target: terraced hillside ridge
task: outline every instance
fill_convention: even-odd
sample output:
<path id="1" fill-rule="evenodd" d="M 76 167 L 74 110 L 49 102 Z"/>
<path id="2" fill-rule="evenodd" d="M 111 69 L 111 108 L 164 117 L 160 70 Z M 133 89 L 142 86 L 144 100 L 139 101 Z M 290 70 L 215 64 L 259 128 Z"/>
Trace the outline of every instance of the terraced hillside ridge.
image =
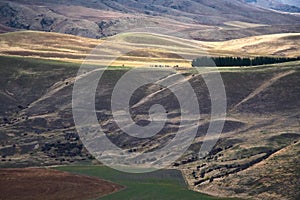
<path id="1" fill-rule="evenodd" d="M 120 0 L 106 1 L 81 0 L 71 1 L 47 1 L 35 0 L 31 1 L 21 0 L 12 1 L 0 0 L 0 22 L 2 31 L 21 30 L 32 30 L 63 33 L 93 38 L 100 38 L 113 35 L 137 28 L 142 28 L 156 27 L 156 32 L 159 33 L 166 29 L 169 33 L 178 34 L 186 38 L 214 41 L 233 39 L 250 36 L 268 34 L 298 32 L 299 28 L 299 16 L 288 13 L 283 13 L 250 5 L 240 0 L 219 0 L 212 2 L 207 0 L 203 1 L 190 0 L 160 1 L 155 1 L 151 2 L 142 0 L 134 0 L 124 1 Z M 247 26 L 232 26 L 232 22 L 248 24 Z"/>
<path id="2" fill-rule="evenodd" d="M 0 34 L 0 55 L 23 56 L 37 58 L 42 58 L 80 63 L 99 45 L 97 51 L 94 55 L 89 57 L 93 64 L 103 65 L 110 59 L 114 57 L 119 57 L 111 65 L 120 66 L 132 66 L 147 67 L 155 65 L 173 66 L 178 65 L 182 67 L 191 67 L 191 60 L 202 55 L 221 56 L 243 56 L 247 57 L 262 56 L 284 56 L 295 57 L 299 55 L 300 47 L 300 33 L 276 34 L 250 37 L 222 42 L 207 42 L 184 39 L 176 37 L 157 34 L 143 33 L 134 32 L 121 34 L 102 40 L 91 39 L 63 34 L 27 31 L 23 32 L 19 32 Z M 124 50 L 129 51 L 124 55 L 120 55 Z"/>
<path id="3" fill-rule="evenodd" d="M 231 197 L 249 197 L 259 199 L 270 199 L 274 198 L 289 199 L 297 199 L 299 165 L 297 165 L 300 135 L 299 124 L 299 85 L 300 68 L 299 61 L 266 66 L 248 67 L 220 68 L 222 77 L 226 88 L 228 112 L 223 132 L 219 141 L 210 154 L 204 158 L 199 158 L 198 153 L 208 126 L 210 115 L 210 97 L 203 78 L 189 69 L 183 70 L 157 69 L 162 73 L 166 74 L 165 79 L 171 78 L 181 72 L 195 89 L 200 104 L 201 119 L 198 124 L 188 128 L 198 128 L 197 136 L 187 152 L 178 160 L 174 163 L 173 167 L 182 171 L 191 189 L 210 194 Z M 86 150 L 82 144 L 74 126 L 71 107 L 72 88 L 76 74 L 80 64 L 30 58 L 8 57 L 2 56 L 0 60 L 1 70 L 1 81 L 0 96 L 1 102 L 5 102 L 0 108 L 1 117 L 0 140 L 1 167 L 17 167 L 82 163 L 97 163 L 92 156 Z M 111 114 L 110 103 L 111 93 L 117 80 L 131 68 L 111 67 L 106 71 L 104 76 L 100 81 L 98 90 L 103 92 L 96 94 L 96 106 L 97 116 L 102 127 L 113 142 L 120 147 L 129 151 L 139 151 L 143 152 L 152 151 L 163 146 L 174 137 L 180 125 L 179 105 L 175 98 L 168 89 L 161 88 L 156 82 L 136 90 L 130 102 L 133 117 L 139 125 L 146 124 L 148 119 L 147 111 L 151 105 L 158 103 L 164 106 L 168 112 L 168 120 L 161 132 L 151 138 L 139 139 L 124 134 L 114 122 Z M 278 183 L 285 183 L 285 190 L 278 190 Z M 141 71 L 140 78 L 147 78 L 147 73 Z M 247 173 L 256 175 L 245 178 Z M 276 168 L 282 163 L 283 168 Z M 284 169 L 290 169 L 286 174 Z M 277 175 L 281 171 L 281 176 Z"/>
<path id="4" fill-rule="evenodd" d="M 34 200 L 43 199 L 47 199 L 51 200 L 60 199 L 78 200 L 99 198 L 106 195 L 116 192 L 124 188 L 123 187 L 114 183 L 102 180 L 98 178 L 72 174 L 55 170 L 38 168 L 25 169 L 0 169 L 0 181 L 1 185 L 0 189 L 1 195 L 1 199 L 5 199 L 10 200 L 15 199 L 24 200 L 29 199 Z"/>

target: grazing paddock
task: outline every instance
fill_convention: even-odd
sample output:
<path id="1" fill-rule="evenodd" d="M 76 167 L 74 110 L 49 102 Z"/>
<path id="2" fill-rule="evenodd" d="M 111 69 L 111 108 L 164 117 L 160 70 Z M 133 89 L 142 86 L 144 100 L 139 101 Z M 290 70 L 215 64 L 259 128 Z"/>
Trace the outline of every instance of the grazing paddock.
<path id="1" fill-rule="evenodd" d="M 180 171 L 171 169 L 160 170 L 155 172 L 142 174 L 132 174 L 120 172 L 103 166 L 68 166 L 64 167 L 60 167 L 54 168 L 58 170 L 66 171 L 77 174 L 81 174 L 100 178 L 106 180 L 112 181 L 118 184 L 125 186 L 125 189 L 107 196 L 100 198 L 102 200 L 121 200 L 119 199 L 138 200 L 142 199 L 149 200 L 156 199 L 193 200 L 197 199 L 206 200 L 223 200 L 220 198 L 213 197 L 189 190 L 186 184 Z"/>

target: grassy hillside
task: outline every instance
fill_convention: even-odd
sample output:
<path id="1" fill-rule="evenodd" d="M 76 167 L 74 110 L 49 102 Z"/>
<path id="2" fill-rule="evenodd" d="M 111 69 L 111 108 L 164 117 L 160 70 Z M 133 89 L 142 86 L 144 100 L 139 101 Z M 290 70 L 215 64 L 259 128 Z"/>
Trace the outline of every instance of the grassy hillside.
<path id="1" fill-rule="evenodd" d="M 16 112 L 23 109 L 28 106 L 31 102 L 42 96 L 53 84 L 62 80 L 66 79 L 71 76 L 75 76 L 79 67 L 78 64 L 47 60 L 42 59 L 26 58 L 10 56 L 0 56 L 0 70 L 1 76 L 0 83 L 0 100 L 1 98 L 0 112 L 2 116 L 6 113 L 11 113 Z"/>
<path id="2" fill-rule="evenodd" d="M 276 196 L 295 199 L 297 184 L 297 168 L 294 164 L 293 159 L 298 159 L 294 152 L 298 152 L 300 135 L 298 120 L 300 114 L 298 110 L 299 106 L 300 76 L 299 61 L 288 63 L 255 67 L 230 67 L 220 69 L 226 90 L 228 111 L 225 126 L 219 142 L 214 148 L 213 153 L 202 159 L 197 159 L 198 152 L 207 129 L 210 112 L 210 99 L 204 80 L 192 70 L 187 69 L 182 71 L 188 80 L 195 89 L 199 102 L 202 119 L 197 126 L 198 132 L 193 144 L 185 154 L 177 162 L 176 167 L 182 171 L 190 187 L 197 191 L 208 193 L 214 195 L 233 197 L 260 197 L 266 199 Z M 16 167 L 80 163 L 92 164 L 95 160 L 86 150 L 82 144 L 76 132 L 72 115 L 72 89 L 79 64 L 31 58 L 7 57 L 0 57 L 1 71 L 1 102 L 5 102 L 1 105 L 0 134 L 0 155 L 2 156 L 1 167 Z M 135 148 L 144 151 L 154 150 L 166 144 L 175 134 L 178 127 L 178 105 L 169 91 L 152 84 L 135 92 L 131 102 L 132 112 L 138 120 L 147 120 L 148 115 L 143 112 L 156 103 L 164 105 L 169 112 L 169 120 L 162 132 L 149 139 L 137 139 L 121 133 L 110 114 L 110 95 L 116 82 L 123 74 L 127 72 L 128 68 L 109 68 L 100 82 L 98 90 L 106 92 L 96 94 L 96 111 L 101 125 L 116 145 L 129 150 Z M 283 172 L 284 176 L 274 176 L 267 172 L 278 172 L 278 161 L 284 165 Z M 287 189 L 279 190 L 276 185 L 281 182 L 285 182 Z M 251 180 L 245 178 L 248 173 L 257 173 Z M 254 182 L 259 189 L 247 188 Z M 147 73 L 141 71 L 140 78 L 147 77 Z M 284 174 L 285 168 L 296 169 Z M 265 175 L 273 179 L 272 181 L 264 180 Z M 182 193 L 191 196 L 195 195 L 187 191 Z M 165 189 L 172 192 L 173 185 Z M 213 176 L 213 182 L 208 181 Z M 268 188 L 265 184 L 272 184 Z M 204 171 L 204 177 L 200 176 Z M 131 190 L 127 190 L 128 196 Z M 281 155 L 291 155 L 286 157 Z"/>
<path id="3" fill-rule="evenodd" d="M 258 36 L 223 42 L 203 42 L 156 34 L 140 33 L 127 33 L 121 34 L 102 40 L 89 39 L 80 37 L 53 33 L 35 32 L 29 31 L 25 32 L 19 32 L 0 34 L 0 54 L 41 58 L 81 63 L 97 45 L 101 45 L 97 50 L 93 56 L 89 58 L 92 63 L 100 65 L 106 64 L 114 57 L 118 58 L 110 65 L 119 66 L 139 66 L 162 65 L 190 67 L 191 60 L 205 54 L 216 56 L 255 56 L 259 55 L 274 56 L 299 56 L 299 49 L 300 35 L 297 33 Z M 128 52 L 120 55 L 121 51 Z"/>
<path id="4" fill-rule="evenodd" d="M 300 196 L 300 109 L 300 61 L 247 67 L 243 66 L 216 68 L 205 66 L 199 71 L 191 66 L 191 60 L 203 56 L 254 57 L 258 56 L 275 57 L 300 57 L 300 15 L 280 12 L 250 5 L 241 0 L 180 0 L 172 1 L 118 0 L 109 1 L 91 0 L 66 0 L 60 1 L 24 0 L 0 1 L 0 168 L 17 168 L 6 172 L 18 176 L 14 171 L 24 167 L 34 173 L 31 167 L 49 167 L 82 175 L 92 183 L 95 177 L 116 183 L 105 194 L 124 188 L 118 192 L 99 198 L 108 200 L 133 199 L 186 199 L 223 200 L 231 198 L 272 200 L 276 199 L 299 200 Z M 95 156 L 104 152 L 89 152 L 77 131 L 73 116 L 73 89 L 75 82 L 94 75 L 93 71 L 76 77 L 78 71 L 83 62 L 100 67 L 95 71 L 104 70 L 103 66 L 108 66 L 99 81 L 95 96 L 95 124 L 84 124 L 84 126 L 100 126 L 110 141 L 120 148 L 130 153 L 131 159 L 147 168 L 150 162 L 159 163 L 164 156 L 173 156 L 177 159 L 165 169 L 147 174 L 127 174 L 102 166 Z M 137 88 L 126 105 L 134 122 L 125 125 L 129 129 L 135 125 L 147 126 L 151 118 L 151 106 L 159 104 L 165 108 L 166 121 L 157 134 L 148 138 L 134 137 L 122 130 L 115 121 L 116 117 L 124 118 L 124 107 L 112 114 L 112 101 L 114 89 L 121 77 L 135 67 L 141 67 L 133 81 L 147 80 L 157 73 L 164 78 Z M 226 90 L 226 115 L 222 132 L 217 142 L 209 153 L 203 157 L 198 154 L 204 142 L 211 142 L 214 136 L 206 137 L 210 125 L 218 124 L 221 119 L 212 119 L 212 94 L 207 83 L 214 84 L 214 79 L 206 80 L 219 71 Z M 157 153 L 144 161 L 134 153 L 155 152 L 170 143 L 180 131 L 189 133 L 195 131 L 195 137 L 186 151 L 177 158 L 175 154 Z M 184 123 L 181 106 L 193 97 L 198 102 L 200 117 L 189 114 Z M 9 185 L 20 180 L 7 177 L 2 169 L 4 175 L 0 180 L 0 185 L 5 185 L 7 191 L 13 191 Z M 194 96 L 190 97 L 187 89 L 179 100 L 175 95 L 187 83 L 193 88 Z M 20 196 L 27 198 L 22 192 L 29 193 L 35 188 L 28 178 L 28 189 L 21 190 Z M 67 188 L 72 186 L 72 176 L 68 173 Z M 166 82 L 171 82 L 173 91 L 162 85 Z M 60 184 L 53 185 L 47 192 L 56 191 Z M 218 102 L 223 100 L 219 92 L 214 98 Z M 76 107 L 80 111 L 85 118 L 85 107 Z M 56 180 L 61 181 L 63 172 L 59 172 Z M 177 144 L 169 148 L 180 149 L 181 145 Z M 94 197 L 95 191 L 85 190 Z M 75 182 L 73 186 L 85 188 Z M 124 163 L 129 162 L 129 158 L 124 158 Z M 126 32 L 136 28 L 135 32 Z M 46 182 L 40 188 L 47 187 Z M 37 173 L 32 178 L 41 176 Z M 122 90 L 123 95 L 129 91 Z M 7 196 L 13 198 L 8 192 Z"/>
<path id="5" fill-rule="evenodd" d="M 219 51 L 225 54 L 231 53 L 238 56 L 239 55 L 263 56 L 265 55 L 284 56 L 295 57 L 299 56 L 300 52 L 300 33 L 284 33 L 282 34 L 277 34 L 257 36 L 244 38 L 222 42 L 218 42 L 212 43 L 213 48 L 212 52 Z"/>

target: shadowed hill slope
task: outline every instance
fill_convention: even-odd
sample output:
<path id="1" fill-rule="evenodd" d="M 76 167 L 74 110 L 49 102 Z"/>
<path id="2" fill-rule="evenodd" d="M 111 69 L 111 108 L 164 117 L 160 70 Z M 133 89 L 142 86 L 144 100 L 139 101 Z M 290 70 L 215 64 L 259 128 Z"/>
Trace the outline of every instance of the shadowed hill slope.
<path id="1" fill-rule="evenodd" d="M 268 172 L 276 170 L 277 165 L 273 158 L 278 159 L 286 168 L 297 169 L 290 157 L 280 156 L 281 152 L 285 155 L 290 155 L 294 152 L 299 151 L 299 145 L 295 144 L 300 140 L 299 119 L 299 67 L 299 62 L 293 62 L 274 65 L 257 67 L 222 69 L 221 74 L 226 88 L 228 111 L 224 129 L 218 142 L 210 154 L 203 158 L 198 158 L 198 152 L 207 130 L 210 113 L 210 100 L 208 90 L 202 77 L 188 70 L 184 72 L 184 76 L 195 89 L 199 102 L 202 118 L 198 124 L 186 128 L 198 128 L 197 136 L 189 150 L 173 165 L 183 171 L 189 185 L 195 190 L 221 196 L 249 197 L 270 199 L 276 197 L 291 199 L 295 199 L 297 184 L 297 171 L 292 170 L 282 176 L 273 176 Z M 5 102 L 5 106 L 1 106 L 0 141 L 0 154 L 2 158 L 1 166 L 6 167 L 32 166 L 75 163 L 80 162 L 92 162 L 93 158 L 86 150 L 77 135 L 72 116 L 72 89 L 79 64 L 25 58 L 1 57 L 1 102 Z M 114 122 L 110 112 L 111 96 L 114 86 L 121 76 L 130 69 L 112 68 L 105 72 L 105 76 L 101 79 L 96 97 L 96 106 L 97 114 L 100 124 L 105 132 L 116 145 L 129 151 L 152 151 L 163 146 L 174 137 L 180 125 L 180 115 L 177 102 L 169 90 L 161 88 L 155 83 L 136 90 L 130 102 L 133 117 L 138 124 L 145 124 L 148 119 L 147 111 L 150 106 L 158 103 L 165 106 L 168 111 L 168 121 L 162 131 L 151 138 L 139 139 L 124 134 Z M 168 70 L 160 70 L 161 73 L 166 73 L 166 80 L 176 73 Z M 287 185 L 287 190 L 277 190 L 277 184 L 283 182 Z M 254 180 L 258 190 L 247 190 Z M 245 179 L 245 174 L 255 173 L 254 177 Z M 227 191 L 223 191 L 225 183 L 231 184 Z M 147 73 L 141 71 L 140 78 L 147 77 Z M 266 174 L 272 181 L 262 179 Z M 285 152 L 285 149 L 294 149 Z M 286 180 L 295 180 L 290 183 Z M 272 163 L 267 165 L 263 163 Z"/>

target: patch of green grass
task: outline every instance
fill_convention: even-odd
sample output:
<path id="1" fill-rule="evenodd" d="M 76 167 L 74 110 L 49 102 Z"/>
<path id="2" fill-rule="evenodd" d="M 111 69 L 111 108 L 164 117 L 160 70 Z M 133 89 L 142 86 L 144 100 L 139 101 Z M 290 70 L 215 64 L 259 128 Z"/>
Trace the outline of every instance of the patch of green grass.
<path id="1" fill-rule="evenodd" d="M 218 200 L 223 200 L 220 198 L 213 197 L 192 191 L 188 189 L 186 185 L 182 176 L 181 172 L 177 170 L 162 170 L 150 173 L 140 174 L 132 174 L 120 172 L 104 166 L 67 166 L 61 167 L 54 168 L 58 170 L 67 171 L 73 173 L 80 174 L 97 177 L 114 182 L 121 185 L 125 186 L 125 189 L 110 195 L 100 198 L 102 200 L 118 200 L 122 199 L 131 200 L 155 200 L 159 199 L 174 200 Z"/>

